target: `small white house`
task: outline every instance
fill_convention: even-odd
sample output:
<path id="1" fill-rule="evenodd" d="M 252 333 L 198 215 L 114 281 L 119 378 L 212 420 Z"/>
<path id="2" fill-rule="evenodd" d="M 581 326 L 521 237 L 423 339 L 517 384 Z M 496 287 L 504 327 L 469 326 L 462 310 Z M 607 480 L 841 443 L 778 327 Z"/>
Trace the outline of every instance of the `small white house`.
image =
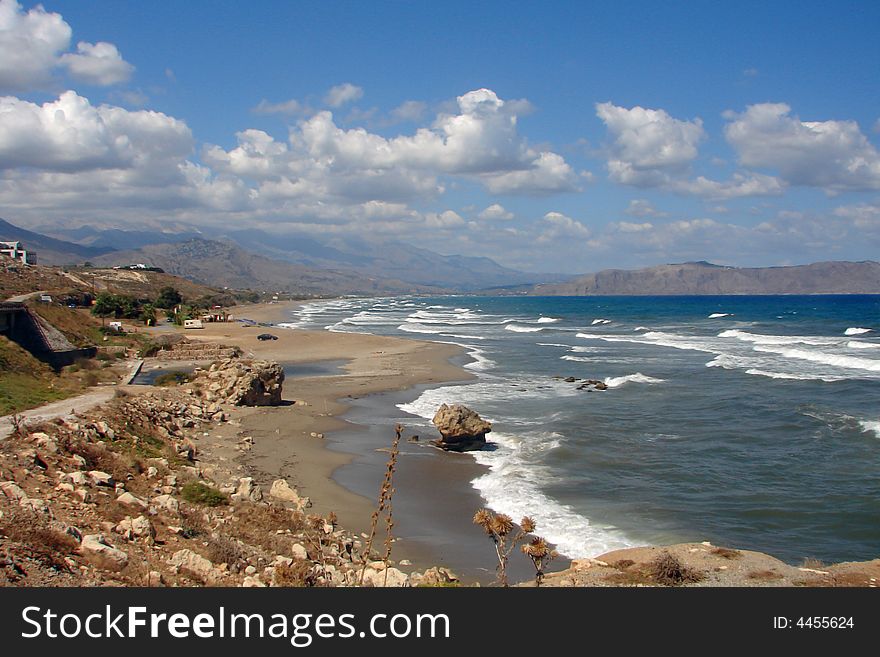
<path id="1" fill-rule="evenodd" d="M 184 329 L 200 329 L 204 328 L 201 319 L 185 319 L 184 322 Z"/>
<path id="2" fill-rule="evenodd" d="M 113 321 L 108 324 L 109 328 L 116 331 L 121 332 L 123 331 L 122 322 L 117 321 Z"/>

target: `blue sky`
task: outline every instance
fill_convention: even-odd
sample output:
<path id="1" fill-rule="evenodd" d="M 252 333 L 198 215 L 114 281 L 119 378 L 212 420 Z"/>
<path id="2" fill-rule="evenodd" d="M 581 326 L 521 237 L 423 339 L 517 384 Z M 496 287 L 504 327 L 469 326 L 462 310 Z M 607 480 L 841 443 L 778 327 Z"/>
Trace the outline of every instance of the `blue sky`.
<path id="1" fill-rule="evenodd" d="M 245 226 L 341 241 L 352 236 L 412 242 L 441 252 L 489 256 L 504 264 L 528 270 L 578 272 L 700 259 L 743 266 L 801 263 L 827 259 L 875 259 L 880 240 L 880 4 L 796 2 L 431 3 L 421 2 L 223 2 L 145 3 L 64 1 L 35 3 L 0 0 L 0 216 L 28 227 L 91 224 L 131 227 L 201 226 L 208 234 Z"/>

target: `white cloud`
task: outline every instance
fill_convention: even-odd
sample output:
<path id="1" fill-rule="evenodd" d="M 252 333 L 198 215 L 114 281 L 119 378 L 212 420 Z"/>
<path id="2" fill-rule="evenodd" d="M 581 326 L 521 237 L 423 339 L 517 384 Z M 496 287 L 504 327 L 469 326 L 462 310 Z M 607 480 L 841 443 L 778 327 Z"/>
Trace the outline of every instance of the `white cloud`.
<path id="1" fill-rule="evenodd" d="M 624 222 L 618 222 L 612 225 L 619 231 L 626 233 L 638 233 L 653 230 L 654 224 L 647 222 L 640 223 Z"/>
<path id="2" fill-rule="evenodd" d="M 60 65 L 67 68 L 71 76 L 88 84 L 103 86 L 108 86 L 126 81 L 130 78 L 135 68 L 131 64 L 123 60 L 121 55 L 115 45 L 105 42 L 99 42 L 95 44 L 80 41 L 77 45 L 77 54 L 69 53 L 62 55 L 59 61 Z"/>
<path id="3" fill-rule="evenodd" d="M 72 33 L 71 28 L 59 14 L 46 12 L 40 4 L 25 13 L 16 0 L 0 0 L 0 90 L 24 90 L 41 87 L 50 81 L 52 72 L 57 63 L 58 54 L 68 48 Z"/>
<path id="4" fill-rule="evenodd" d="M 624 212 L 628 215 L 638 217 L 655 216 L 664 217 L 667 213 L 658 211 L 653 204 L 646 200 L 642 199 L 631 200 L 627 208 Z"/>
<path id="5" fill-rule="evenodd" d="M 584 240 L 590 237 L 591 233 L 589 229 L 581 223 L 559 212 L 548 212 L 543 216 L 542 221 L 545 226 L 538 238 L 538 242 L 544 243 L 563 239 L 568 240 L 573 239 L 580 240 Z"/>
<path id="6" fill-rule="evenodd" d="M 458 227 L 466 225 L 464 219 L 454 211 L 449 210 L 439 213 L 429 213 L 425 215 L 425 224 L 430 228 L 438 228 L 445 229 Z"/>
<path id="7" fill-rule="evenodd" d="M 730 180 L 721 182 L 711 180 L 701 176 L 691 180 L 673 180 L 668 182 L 666 188 L 679 193 L 698 196 L 705 198 L 719 200 L 752 196 L 773 196 L 782 194 L 786 188 L 785 182 L 775 177 L 756 173 L 735 173 Z"/>
<path id="8" fill-rule="evenodd" d="M 487 207 L 477 215 L 480 219 L 489 221 L 504 220 L 511 220 L 515 216 L 501 205 L 496 203 Z"/>
<path id="9" fill-rule="evenodd" d="M 302 113 L 307 110 L 299 101 L 292 99 L 277 103 L 271 103 L 263 98 L 251 111 L 257 114 L 273 114 L 292 115 Z"/>
<path id="10" fill-rule="evenodd" d="M 151 162 L 173 160 L 184 157 L 191 151 L 193 142 L 189 128 L 182 122 L 157 112 L 145 111 L 132 112 L 113 106 L 92 106 L 88 100 L 71 91 L 66 91 L 57 100 L 39 105 L 13 97 L 0 97 L 0 169 L 31 167 L 53 171 L 79 171 L 91 169 L 124 169 L 143 166 Z"/>
<path id="11" fill-rule="evenodd" d="M 392 110 L 390 113 L 391 119 L 397 122 L 402 122 L 409 121 L 413 122 L 421 120 L 427 108 L 426 103 L 420 101 L 408 100 Z"/>
<path id="12" fill-rule="evenodd" d="M 337 108 L 347 103 L 358 100 L 363 97 L 363 89 L 348 82 L 332 87 L 327 93 L 325 97 L 325 101 L 330 107 Z"/>
<path id="13" fill-rule="evenodd" d="M 621 183 L 640 186 L 655 186 L 664 182 L 669 174 L 684 171 L 698 155 L 698 144 L 705 136 L 701 120 L 684 121 L 673 118 L 663 110 L 646 109 L 639 106 L 629 109 L 608 102 L 596 104 L 597 116 L 604 122 L 613 140 L 607 165 L 611 179 Z"/>
<path id="14" fill-rule="evenodd" d="M 729 112 L 724 115 L 731 121 L 725 128 L 725 137 L 738 154 L 741 165 L 749 167 L 777 169 L 782 177 L 788 184 L 818 187 L 830 192 L 880 189 L 880 154 L 860 130 L 857 122 L 832 120 L 805 122 L 790 114 L 792 108 L 782 103 L 763 103 L 749 106 L 742 114 Z"/>

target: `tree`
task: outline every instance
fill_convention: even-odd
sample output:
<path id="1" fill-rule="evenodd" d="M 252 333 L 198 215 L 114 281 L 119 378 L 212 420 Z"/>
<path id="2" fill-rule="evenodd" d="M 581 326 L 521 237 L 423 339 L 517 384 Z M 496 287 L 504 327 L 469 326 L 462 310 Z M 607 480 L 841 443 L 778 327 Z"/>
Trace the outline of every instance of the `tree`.
<path id="1" fill-rule="evenodd" d="M 160 289 L 159 294 L 154 305 L 159 308 L 166 309 L 170 309 L 180 304 L 183 300 L 181 294 L 173 287 L 167 286 Z"/>
<path id="2" fill-rule="evenodd" d="M 148 326 L 155 326 L 157 319 L 156 311 L 155 307 L 151 304 L 145 304 L 141 309 L 141 313 L 140 317 L 144 323 Z"/>
<path id="3" fill-rule="evenodd" d="M 101 293 L 98 296 L 92 308 L 92 312 L 93 314 L 102 318 L 102 326 L 104 318 L 111 316 L 115 316 L 118 305 L 114 295 L 107 293 Z"/>

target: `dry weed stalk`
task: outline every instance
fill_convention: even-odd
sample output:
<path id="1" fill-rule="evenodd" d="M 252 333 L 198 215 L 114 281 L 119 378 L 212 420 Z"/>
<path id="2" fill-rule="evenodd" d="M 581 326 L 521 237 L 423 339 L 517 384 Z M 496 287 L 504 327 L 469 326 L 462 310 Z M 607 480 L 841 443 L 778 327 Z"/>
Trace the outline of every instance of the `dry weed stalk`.
<path id="1" fill-rule="evenodd" d="M 389 459 L 386 464 L 386 471 L 377 501 L 377 507 L 371 516 L 371 530 L 362 554 L 363 564 L 359 579 L 359 586 L 363 586 L 363 581 L 372 550 L 373 543 L 377 530 L 379 520 L 384 514 L 386 532 L 385 543 L 385 552 L 382 559 L 385 566 L 385 581 L 387 585 L 387 573 L 393 541 L 393 531 L 394 526 L 392 500 L 395 490 L 393 486 L 393 476 L 396 469 L 399 452 L 399 444 L 404 427 L 398 423 L 395 428 L 395 437 L 391 446 Z"/>
<path id="2" fill-rule="evenodd" d="M 507 587 L 508 583 L 506 570 L 510 555 L 517 546 L 527 539 L 536 527 L 534 520 L 529 517 L 523 517 L 519 524 L 519 529 L 514 533 L 515 525 L 510 517 L 505 514 L 496 514 L 485 508 L 480 510 L 474 515 L 473 522 L 483 528 L 486 533 L 493 541 L 498 561 L 498 582 L 502 587 Z M 531 544 L 522 546 L 522 551 L 531 559 L 539 575 L 538 584 L 543 577 L 543 569 L 556 555 L 555 551 L 550 550 L 545 541 L 539 537 L 535 537 Z"/>
<path id="3" fill-rule="evenodd" d="M 13 430 L 12 435 L 21 438 L 25 437 L 28 431 L 27 429 L 27 425 L 25 416 L 21 414 L 13 414 L 10 416 L 10 420 Z"/>

